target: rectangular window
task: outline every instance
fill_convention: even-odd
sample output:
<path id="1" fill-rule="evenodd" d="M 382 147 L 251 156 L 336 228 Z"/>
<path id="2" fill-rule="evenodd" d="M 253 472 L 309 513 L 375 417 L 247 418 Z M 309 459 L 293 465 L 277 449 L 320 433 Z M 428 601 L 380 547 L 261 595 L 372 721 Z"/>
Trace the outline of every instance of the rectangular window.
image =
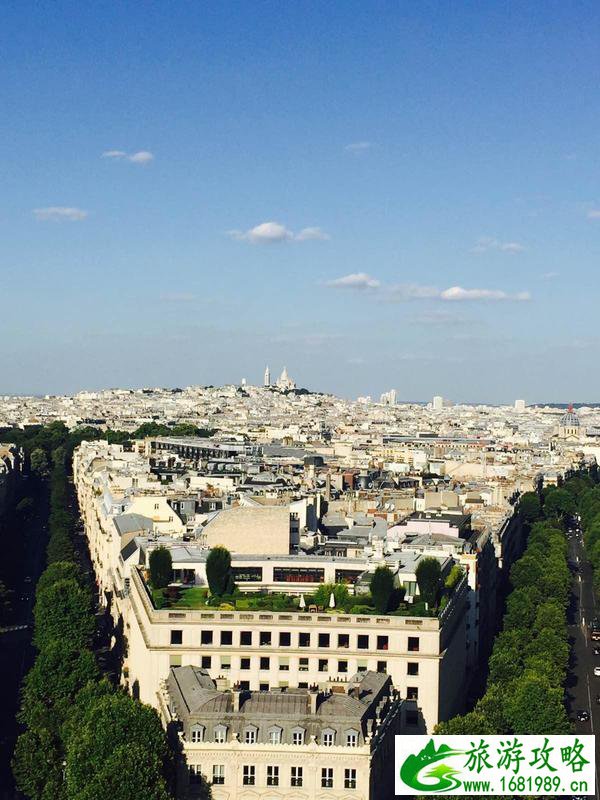
<path id="1" fill-rule="evenodd" d="M 191 739 L 192 743 L 199 743 L 203 742 L 204 736 L 204 728 L 201 726 L 194 726 L 191 731 Z"/>
<path id="2" fill-rule="evenodd" d="M 333 768 L 329 767 L 321 768 L 321 784 L 322 788 L 333 788 Z"/>
<path id="3" fill-rule="evenodd" d="M 357 649 L 369 649 L 369 635 L 357 635 Z"/>
<path id="4" fill-rule="evenodd" d="M 309 659 L 307 658 L 300 658 L 299 661 L 299 671 L 301 672 L 305 672 L 309 670 Z"/>
<path id="5" fill-rule="evenodd" d="M 267 786 L 279 786 L 279 766 L 275 766 L 267 765 Z"/>
<path id="6" fill-rule="evenodd" d="M 255 785 L 256 769 L 254 765 L 243 765 L 243 785 Z"/>
<path id="7" fill-rule="evenodd" d="M 182 665 L 182 656 L 180 655 L 170 655 L 169 659 L 169 663 L 170 667 L 177 667 Z"/>
<path id="8" fill-rule="evenodd" d="M 230 656 L 226 656 L 228 657 L 221 657 L 221 669 L 224 670 L 230 670 L 231 668 L 231 660 Z"/>
<path id="9" fill-rule="evenodd" d="M 201 784 L 202 780 L 202 774 L 200 765 L 190 765 L 189 770 L 189 779 L 190 785 L 197 785 Z"/>
<path id="10" fill-rule="evenodd" d="M 232 645 L 233 636 L 232 635 L 232 631 L 221 631 L 220 636 L 220 643 L 222 646 L 225 645 L 227 646 Z"/>
<path id="11" fill-rule="evenodd" d="M 170 641 L 171 645 L 181 645 L 183 637 L 183 631 L 179 629 L 172 629 L 170 632 Z"/>
<path id="12" fill-rule="evenodd" d="M 291 769 L 291 778 L 290 782 L 292 787 L 303 787 L 303 767 L 296 767 L 292 766 Z"/>
<path id="13" fill-rule="evenodd" d="M 273 578 L 274 582 L 303 583 L 324 583 L 324 569 L 298 568 L 274 568 L 273 573 Z"/>
<path id="14" fill-rule="evenodd" d="M 419 663 L 417 662 L 408 662 L 407 665 L 407 674 L 410 675 L 415 676 L 419 674 Z"/>
<path id="15" fill-rule="evenodd" d="M 252 646 L 252 631 L 241 631 L 240 636 L 240 646 Z"/>
<path id="16" fill-rule="evenodd" d="M 250 670 L 251 666 L 251 659 L 246 657 L 244 657 L 240 659 L 240 670 Z"/>
<path id="17" fill-rule="evenodd" d="M 349 730 L 346 734 L 346 746 L 351 747 L 358 747 L 358 731 Z"/>
<path id="18" fill-rule="evenodd" d="M 261 567 L 232 567 L 232 576 L 235 583 L 250 582 L 258 582 L 262 581 L 263 572 Z"/>
<path id="19" fill-rule="evenodd" d="M 322 735 L 322 742 L 323 746 L 327 746 L 330 747 L 334 745 L 335 735 L 334 731 L 325 731 Z"/>
<path id="20" fill-rule="evenodd" d="M 318 647 L 323 648 L 328 648 L 330 645 L 330 633 L 318 633 Z"/>
<path id="21" fill-rule="evenodd" d="M 328 670 L 328 659 L 319 659 L 318 662 L 318 671 L 321 672 L 327 672 Z"/>
<path id="22" fill-rule="evenodd" d="M 338 583 L 355 584 L 357 580 L 364 571 L 358 570 L 349 570 L 335 569 L 335 582 Z"/>
<path id="23" fill-rule="evenodd" d="M 357 671 L 359 672 L 363 672 L 368 671 L 368 662 L 365 660 L 358 660 L 357 665 Z"/>
<path id="24" fill-rule="evenodd" d="M 259 635 L 259 642 L 260 646 L 271 646 L 271 631 L 261 631 Z"/>
<path id="25" fill-rule="evenodd" d="M 407 687 L 406 695 L 406 699 L 409 700 L 417 701 L 418 699 L 418 688 L 416 687 Z"/>
<path id="26" fill-rule="evenodd" d="M 212 783 L 216 785 L 223 785 L 225 782 L 225 765 L 213 765 L 213 774 Z"/>
<path id="27" fill-rule="evenodd" d="M 377 661 L 377 672 L 380 673 L 386 673 L 387 671 L 387 662 L 385 661 Z"/>
<path id="28" fill-rule="evenodd" d="M 201 667 L 204 669 L 209 670 L 211 667 L 211 660 L 212 662 L 211 656 L 202 656 L 201 659 Z"/>
<path id="29" fill-rule="evenodd" d="M 300 632 L 298 641 L 299 647 L 310 647 L 310 633 L 304 632 Z"/>
<path id="30" fill-rule="evenodd" d="M 356 789 L 356 769 L 352 768 L 346 768 L 344 774 L 344 788 L 349 789 Z"/>
<path id="31" fill-rule="evenodd" d="M 225 743 L 227 739 L 227 730 L 225 726 L 216 726 L 214 733 L 214 741 L 217 743 Z"/>
<path id="32" fill-rule="evenodd" d="M 246 744 L 256 744 L 257 732 L 255 728 L 246 728 L 245 733 L 244 740 Z"/>
<path id="33" fill-rule="evenodd" d="M 211 645 L 213 642 L 213 630 L 201 630 L 201 645 Z"/>
<path id="34" fill-rule="evenodd" d="M 244 680 L 240 680 L 239 685 L 240 691 L 246 691 L 250 690 L 250 681 Z"/>
<path id="35" fill-rule="evenodd" d="M 289 647 L 291 644 L 291 634 L 288 632 L 279 632 L 279 647 Z"/>
<path id="36" fill-rule="evenodd" d="M 419 652 L 420 648 L 420 642 L 419 637 L 414 637 L 408 636 L 408 652 Z"/>
<path id="37" fill-rule="evenodd" d="M 268 657 L 260 657 L 260 670 L 269 670 L 270 668 L 270 658 Z"/>
<path id="38" fill-rule="evenodd" d="M 349 634 L 338 634 L 338 648 L 342 648 L 346 649 L 349 648 L 349 638 L 350 640 Z"/>
<path id="39" fill-rule="evenodd" d="M 302 745 L 304 742 L 304 730 L 296 730 L 292 732 L 292 743 L 295 745 Z"/>
<path id="40" fill-rule="evenodd" d="M 285 657 L 280 657 L 279 660 L 279 670 L 282 671 L 289 671 L 289 658 Z"/>
<path id="41" fill-rule="evenodd" d="M 389 642 L 388 636 L 380 635 L 377 638 L 377 650 L 388 650 Z"/>
<path id="42" fill-rule="evenodd" d="M 338 663 L 338 673 L 347 673 L 348 671 L 348 661 L 346 660 L 339 660 Z"/>
<path id="43" fill-rule="evenodd" d="M 281 744 L 281 728 L 272 728 L 269 732 L 269 744 Z"/>

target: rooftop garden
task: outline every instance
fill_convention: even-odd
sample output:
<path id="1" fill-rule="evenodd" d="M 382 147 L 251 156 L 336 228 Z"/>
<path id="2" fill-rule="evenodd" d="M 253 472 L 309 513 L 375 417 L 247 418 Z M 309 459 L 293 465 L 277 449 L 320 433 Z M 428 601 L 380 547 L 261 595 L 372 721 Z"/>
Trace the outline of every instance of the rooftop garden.
<path id="1" fill-rule="evenodd" d="M 226 548 L 213 548 L 207 562 L 208 587 L 188 587 L 171 584 L 172 568 L 170 553 L 164 547 L 151 552 L 148 589 L 156 609 L 214 609 L 224 611 L 258 611 L 374 615 L 435 617 L 445 608 L 464 573 L 461 567 L 455 565 L 445 579 L 441 578 L 439 562 L 435 559 L 422 559 L 417 576 L 420 594 L 410 603 L 406 601 L 404 586 L 395 586 L 393 573 L 386 567 L 380 567 L 374 572 L 368 593 L 351 594 L 346 584 L 324 584 L 314 591 L 294 596 L 283 593 L 242 592 L 233 582 L 231 575 L 231 558 Z"/>

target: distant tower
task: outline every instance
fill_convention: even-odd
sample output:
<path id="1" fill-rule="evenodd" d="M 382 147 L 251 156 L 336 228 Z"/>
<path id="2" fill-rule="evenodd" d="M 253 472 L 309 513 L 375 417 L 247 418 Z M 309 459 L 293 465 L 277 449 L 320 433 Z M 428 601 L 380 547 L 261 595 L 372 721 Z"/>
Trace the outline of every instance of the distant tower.
<path id="1" fill-rule="evenodd" d="M 444 400 L 442 396 L 435 396 L 433 397 L 432 406 L 433 410 L 438 411 L 442 410 L 444 406 Z"/>
<path id="2" fill-rule="evenodd" d="M 519 413 L 523 413 L 524 412 L 526 407 L 525 402 L 523 399 L 517 399 L 514 405 L 515 411 Z"/>
<path id="3" fill-rule="evenodd" d="M 268 365 L 267 365 L 265 370 L 264 377 L 264 386 L 270 386 L 271 381 L 270 380 L 270 370 Z"/>

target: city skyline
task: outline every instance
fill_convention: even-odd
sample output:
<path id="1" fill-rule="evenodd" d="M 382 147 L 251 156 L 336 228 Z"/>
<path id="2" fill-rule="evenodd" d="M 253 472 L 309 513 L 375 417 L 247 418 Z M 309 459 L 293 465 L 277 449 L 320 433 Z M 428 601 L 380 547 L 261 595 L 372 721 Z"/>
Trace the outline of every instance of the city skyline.
<path id="1" fill-rule="evenodd" d="M 599 353 L 600 341 L 589 329 L 598 299 L 594 276 L 599 245 L 600 205 L 595 130 L 600 111 L 595 85 L 599 8 L 587 2 L 573 11 L 557 4 L 545 8 L 468 8 L 348 3 L 343 6 L 231 3 L 228 11 L 196 7 L 154 8 L 142 17 L 133 6 L 78 9 L 76 24 L 67 2 L 8 7 L 3 14 L 5 133 L 0 151 L 3 164 L 2 235 L 3 308 L 0 361 L 1 393 L 67 393 L 90 387 L 235 383 L 251 363 L 291 363 L 305 386 L 346 396 L 380 393 L 395 384 L 403 397 L 427 398 L 436 393 L 486 402 L 511 402 L 517 395 L 549 403 L 574 398 L 600 399 L 600 381 L 586 366 Z"/>

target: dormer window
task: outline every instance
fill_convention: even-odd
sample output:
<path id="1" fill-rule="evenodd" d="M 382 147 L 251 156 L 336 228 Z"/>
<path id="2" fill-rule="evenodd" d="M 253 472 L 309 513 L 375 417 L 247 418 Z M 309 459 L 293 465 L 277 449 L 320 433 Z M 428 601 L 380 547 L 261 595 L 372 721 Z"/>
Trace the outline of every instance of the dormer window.
<path id="1" fill-rule="evenodd" d="M 257 731 L 258 729 L 254 726 L 249 726 L 245 729 L 244 738 L 244 742 L 247 744 L 255 744 L 257 741 Z"/>
<path id="2" fill-rule="evenodd" d="M 345 732 L 346 746 L 351 747 L 358 747 L 359 731 L 352 729 L 350 729 Z"/>
<path id="3" fill-rule="evenodd" d="M 268 738 L 269 744 L 273 744 L 276 745 L 281 744 L 282 732 L 282 728 L 277 726 L 273 726 L 268 729 Z"/>
<path id="4" fill-rule="evenodd" d="M 196 724 L 191 727 L 191 743 L 200 743 L 204 741 L 204 735 L 205 729 L 203 725 Z"/>
<path id="5" fill-rule="evenodd" d="M 225 743 L 227 740 L 227 726 L 223 725 L 217 725 L 214 729 L 214 741 L 217 743 Z"/>
<path id="6" fill-rule="evenodd" d="M 321 741 L 322 745 L 330 747 L 335 744 L 335 737 L 336 733 L 334 729 L 329 728 L 323 730 L 321 737 Z"/>
<path id="7" fill-rule="evenodd" d="M 305 737 L 305 728 L 297 727 L 292 730 L 292 744 L 297 745 L 303 745 Z"/>

